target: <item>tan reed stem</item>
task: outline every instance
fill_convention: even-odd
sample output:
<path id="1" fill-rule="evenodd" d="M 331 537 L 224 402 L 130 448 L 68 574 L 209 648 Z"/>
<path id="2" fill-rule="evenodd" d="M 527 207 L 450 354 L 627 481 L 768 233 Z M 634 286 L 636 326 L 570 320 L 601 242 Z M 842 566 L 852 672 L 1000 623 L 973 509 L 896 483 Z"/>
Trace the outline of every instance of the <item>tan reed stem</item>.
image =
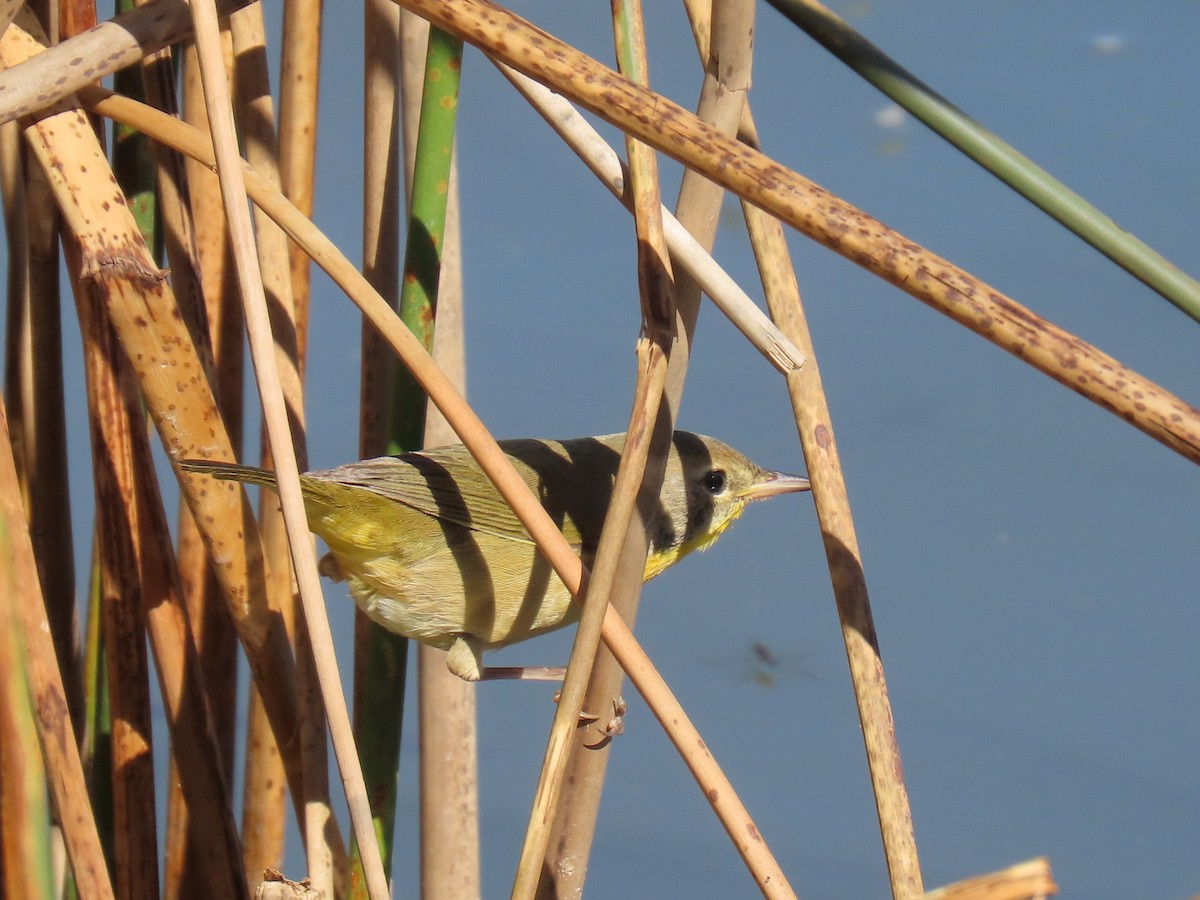
<path id="1" fill-rule="evenodd" d="M 91 808 L 76 736 L 67 711 L 65 692 L 48 624 L 21 497 L 6 414 L 0 402 L 0 524 L 12 551 L 0 565 L 9 568 L 16 591 L 0 599 L 1 608 L 9 609 L 4 620 L 19 621 L 39 737 L 51 793 L 57 807 L 74 876 L 81 896 L 106 900 L 114 895 Z"/>
<path id="2" fill-rule="evenodd" d="M 305 769 L 303 806 L 306 820 L 303 830 L 309 878 L 315 890 L 333 894 L 333 860 L 323 834 L 331 815 L 327 777 L 326 738 L 319 691 L 311 665 L 312 650 L 297 622 L 290 555 L 277 495 L 264 491 L 260 499 L 260 522 L 270 578 L 267 584 L 270 607 L 280 612 L 296 646 L 301 752 Z M 307 321 L 307 310 L 298 313 L 293 293 L 289 242 L 276 224 L 255 210 L 256 252 L 264 283 L 291 434 L 301 470 L 307 467 L 302 378 L 303 353 L 297 320 Z M 252 4 L 231 14 L 229 21 L 234 53 L 237 112 L 248 161 L 276 187 L 281 187 L 274 108 L 269 81 L 265 32 L 260 4 Z M 257 873 L 283 865 L 284 805 L 282 766 L 262 705 L 252 700 L 246 766 L 259 790 L 245 793 L 244 828 L 258 839 L 246 849 L 260 854 L 246 863 L 249 872 Z M 262 465 L 272 467 L 271 447 L 264 435 Z"/>
<path id="3" fill-rule="evenodd" d="M 660 414 L 669 433 L 679 406 L 699 308 L 701 283 L 694 275 L 698 253 L 709 261 L 722 199 L 721 191 L 710 182 L 686 172 L 678 204 L 679 220 L 663 210 L 667 241 L 674 261 L 677 341 L 671 352 L 666 391 L 668 405 Z M 594 724 L 581 729 L 576 743 L 593 750 L 573 754 L 565 781 L 574 788 L 569 802 L 560 802 L 540 889 L 563 897 L 583 891 L 608 757 L 609 748 Z M 741 1 L 723 4 L 719 66 L 715 59 L 706 64 L 699 104 L 699 114 L 728 133 L 735 129 L 749 81 L 750 39 L 753 28 L 753 4 Z M 572 145 L 595 173 L 613 187 L 612 175 L 621 176 L 615 155 L 600 141 L 586 121 L 565 102 L 536 83 L 505 67 L 504 71 L 528 99 L 535 97 L 538 109 L 560 134 L 578 134 Z M 611 655 L 603 651 L 597 658 L 584 708 L 601 708 L 612 697 L 619 696 L 623 673 Z M 626 609 L 626 593 L 620 590 L 612 602 L 631 625 L 636 609 Z M 631 526 L 629 540 L 637 540 L 645 553 L 645 526 L 640 518 Z M 739 293 L 736 301 L 758 314 L 758 309 L 731 280 L 727 291 Z M 757 328 L 752 334 L 772 333 L 771 347 L 782 347 L 786 342 L 773 326 L 769 329 Z M 723 296 L 708 277 L 703 281 L 719 306 Z M 621 575 L 626 579 L 640 578 L 641 572 L 630 566 Z M 788 366 L 800 364 L 802 357 L 797 350 L 789 355 Z M 778 366 L 780 358 L 762 350 Z"/>
<path id="4" fill-rule="evenodd" d="M 114 874 L 115 887 L 121 897 L 152 898 L 158 894 L 158 870 L 157 843 L 148 665 L 142 608 L 144 604 L 139 566 L 140 523 L 137 509 L 131 431 L 144 424 L 130 418 L 133 389 L 116 356 L 120 351 L 102 307 L 104 295 L 90 291 L 86 281 L 76 280 L 81 331 L 83 335 L 99 542 L 100 588 L 111 722 Z M 73 274 L 79 271 L 80 249 L 68 245 L 68 265 Z"/>
<path id="5" fill-rule="evenodd" d="M 608 511 L 604 523 L 542 769 L 513 892 L 514 897 L 532 897 L 541 880 L 558 810 L 576 807 L 577 796 L 559 797 L 573 754 L 577 758 L 591 750 L 606 759 L 609 740 L 620 720 L 620 670 L 607 654 L 608 672 L 594 673 L 604 614 L 616 612 L 632 627 L 640 596 L 648 546 L 644 498 L 658 498 L 673 432 L 671 411 L 660 415 L 676 321 L 673 275 L 663 230 L 657 160 L 652 148 L 627 137 L 626 150 L 629 161 L 629 199 L 634 218 L 639 290 L 643 319 L 643 334 L 637 343 L 637 373 L 633 409 Z M 623 73 L 641 85 L 649 82 L 648 61 L 640 0 L 613 5 L 613 26 L 618 64 Z M 602 712 L 597 728 L 580 729 L 578 719 L 587 696 L 597 711 L 612 708 L 615 718 L 610 721 Z M 586 783 L 593 809 L 598 807 L 602 779 Z M 635 519 L 641 495 L 641 516 Z"/>
<path id="6" fill-rule="evenodd" d="M 283 510 L 305 618 L 312 637 L 317 670 L 330 722 L 330 729 L 371 896 L 380 900 L 388 895 L 387 879 L 383 872 L 343 694 L 316 569 L 316 560 L 304 513 L 296 458 L 291 442 L 282 384 L 271 343 L 271 330 L 262 281 L 255 258 L 242 171 L 220 54 L 218 16 L 214 2 L 200 0 L 192 5 L 201 73 L 208 105 L 214 147 L 246 315 L 247 328 L 279 485 Z"/>
<path id="7" fill-rule="evenodd" d="M 787 383 L 810 478 L 861 721 L 893 896 L 907 900 L 921 896 L 923 887 L 909 803 L 863 567 L 831 419 L 783 230 L 779 221 L 748 203 L 742 204 L 770 310 L 777 323 L 808 357 L 808 365 L 787 375 Z M 747 116 L 742 129 L 743 140 L 757 142 Z"/>
<path id="8" fill-rule="evenodd" d="M 168 258 L 172 267 L 172 287 L 177 289 L 183 316 L 196 324 L 190 327 L 200 360 L 210 360 L 210 379 L 235 458 L 241 458 L 243 427 L 243 341 L 239 298 L 228 267 L 227 230 L 221 210 L 219 187 L 214 172 L 184 156 L 180 184 L 185 185 L 188 210 L 178 215 L 192 220 L 191 244 L 195 260 L 188 270 L 180 266 L 178 251 L 172 253 L 172 214 L 160 180 Z M 233 784 L 238 637 L 195 521 L 187 504 L 181 504 L 178 517 L 178 563 L 180 584 L 206 693 L 225 784 Z M 167 836 L 164 869 L 164 895 L 170 900 L 196 895 L 194 886 L 203 884 L 207 840 L 191 823 L 188 805 L 180 790 L 181 782 L 172 756 L 169 784 Z M 182 113 L 185 120 L 207 132 L 207 121 L 193 46 L 185 47 L 182 54 Z M 255 858 L 250 846 L 256 837 L 252 830 L 242 829 L 244 857 Z M 223 35 L 227 70 L 232 72 L 232 44 L 227 31 Z M 244 794 L 253 794 L 248 775 L 243 780 Z"/>

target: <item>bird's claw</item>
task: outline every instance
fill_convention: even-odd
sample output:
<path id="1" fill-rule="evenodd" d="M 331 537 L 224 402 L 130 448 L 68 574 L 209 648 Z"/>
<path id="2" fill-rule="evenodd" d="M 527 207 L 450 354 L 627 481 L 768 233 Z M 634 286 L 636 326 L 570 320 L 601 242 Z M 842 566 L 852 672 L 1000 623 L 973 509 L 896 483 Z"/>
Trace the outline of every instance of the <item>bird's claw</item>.
<path id="1" fill-rule="evenodd" d="M 613 716 L 604 726 L 597 729 L 604 742 L 624 733 L 624 722 L 623 718 L 628 709 L 628 707 L 622 696 L 612 699 Z M 598 720 L 598 717 L 593 717 L 593 722 Z"/>
<path id="2" fill-rule="evenodd" d="M 622 696 L 612 699 L 613 716 L 604 726 L 596 729 L 605 740 L 624 733 L 623 715 L 628 711 L 628 707 Z M 598 722 L 601 717 L 582 709 L 579 714 L 579 726 L 584 727 Z M 558 703 L 561 697 L 561 691 L 556 691 L 553 697 L 554 702 Z"/>

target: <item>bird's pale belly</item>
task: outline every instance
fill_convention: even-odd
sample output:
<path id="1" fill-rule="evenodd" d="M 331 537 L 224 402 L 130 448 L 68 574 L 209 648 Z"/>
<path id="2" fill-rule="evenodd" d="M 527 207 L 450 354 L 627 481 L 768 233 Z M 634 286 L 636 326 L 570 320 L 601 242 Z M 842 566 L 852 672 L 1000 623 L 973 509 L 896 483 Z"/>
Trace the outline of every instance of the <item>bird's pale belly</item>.
<path id="1" fill-rule="evenodd" d="M 338 557 L 338 567 L 355 602 L 371 619 L 387 629 L 446 650 L 460 634 L 476 637 L 488 648 L 504 646 L 577 621 L 579 612 L 562 582 L 532 544 L 480 535 L 476 538 L 487 547 L 459 545 L 407 565 L 394 556 L 353 561 Z"/>

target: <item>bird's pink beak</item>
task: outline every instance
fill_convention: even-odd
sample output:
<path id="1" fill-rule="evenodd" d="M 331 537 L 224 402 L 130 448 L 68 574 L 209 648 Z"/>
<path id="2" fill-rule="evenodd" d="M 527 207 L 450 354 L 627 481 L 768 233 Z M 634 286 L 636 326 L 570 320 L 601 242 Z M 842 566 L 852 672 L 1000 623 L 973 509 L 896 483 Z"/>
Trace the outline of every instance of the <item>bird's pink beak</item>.
<path id="1" fill-rule="evenodd" d="M 778 472 L 768 472 L 761 480 L 742 492 L 741 497 L 746 503 L 768 498 L 781 494 L 811 490 L 811 483 L 807 478 Z"/>

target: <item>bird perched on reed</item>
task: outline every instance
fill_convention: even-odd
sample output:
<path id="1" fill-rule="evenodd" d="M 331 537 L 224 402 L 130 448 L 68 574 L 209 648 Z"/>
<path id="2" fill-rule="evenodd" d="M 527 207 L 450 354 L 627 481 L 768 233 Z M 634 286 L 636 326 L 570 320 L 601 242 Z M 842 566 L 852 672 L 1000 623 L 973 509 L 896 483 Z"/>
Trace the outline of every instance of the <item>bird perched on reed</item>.
<path id="1" fill-rule="evenodd" d="M 486 677 L 482 653 L 576 622 L 580 610 L 513 512 L 462 444 L 423 452 L 365 460 L 329 470 L 304 473 L 300 478 L 309 527 L 330 547 L 320 566 L 323 574 L 347 582 L 352 598 L 373 621 L 396 633 L 448 651 L 448 668 L 467 681 Z M 644 576 L 650 580 L 692 551 L 707 549 L 741 513 L 747 503 L 779 494 L 809 489 L 808 479 L 763 469 L 726 444 L 704 435 L 675 431 L 659 499 L 648 526 L 650 545 Z M 564 440 L 520 439 L 499 442 L 501 447 L 586 565 L 591 565 L 609 504 L 625 434 Z M 277 489 L 274 472 L 225 462 L 184 460 L 179 466 L 186 471 Z"/>

